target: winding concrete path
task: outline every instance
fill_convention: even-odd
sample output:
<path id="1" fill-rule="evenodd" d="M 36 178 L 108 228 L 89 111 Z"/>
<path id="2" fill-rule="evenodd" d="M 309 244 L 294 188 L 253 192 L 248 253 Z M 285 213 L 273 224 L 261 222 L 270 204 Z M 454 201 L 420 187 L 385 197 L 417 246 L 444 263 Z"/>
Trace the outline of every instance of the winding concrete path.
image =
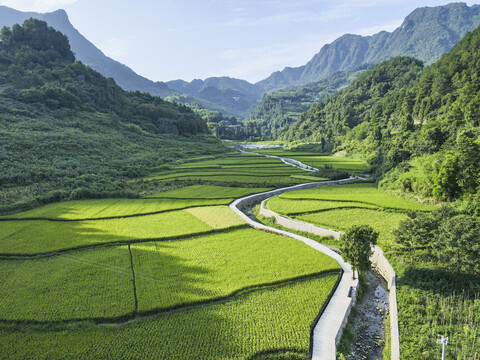
<path id="1" fill-rule="evenodd" d="M 323 245 L 311 239 L 285 231 L 264 225 L 253 220 L 246 215 L 242 210 L 246 210 L 253 205 L 273 196 L 289 191 L 312 188 L 316 187 L 348 182 L 354 180 L 354 177 L 346 180 L 311 183 L 298 185 L 249 196 L 235 200 L 229 207 L 249 224 L 257 229 L 275 233 L 296 239 L 317 250 L 335 259 L 342 269 L 343 273 L 340 281 L 336 290 L 315 326 L 313 333 L 313 340 L 312 359 L 317 360 L 335 360 L 336 346 L 340 339 L 352 307 L 355 303 L 358 286 L 358 279 L 352 280 L 352 270 L 350 264 L 344 262 L 340 255 Z"/>
<path id="2" fill-rule="evenodd" d="M 350 176 L 350 179 L 302 184 L 252 195 L 235 200 L 229 207 L 254 228 L 275 233 L 296 239 L 317 250 L 335 259 L 344 272 L 336 290 L 314 328 L 312 346 L 312 360 L 336 359 L 336 347 L 340 340 L 350 312 L 356 301 L 356 294 L 359 286 L 358 279 L 352 281 L 352 270 L 350 264 L 344 262 L 340 255 L 311 239 L 261 224 L 248 217 L 244 211 L 261 202 L 260 213 L 268 217 L 274 217 L 279 224 L 285 227 L 324 236 L 331 236 L 337 239 L 341 236 L 342 232 L 332 230 L 282 216 L 268 209 L 265 205 L 265 201 L 274 196 L 291 191 L 350 182 L 359 178 Z M 388 283 L 389 291 L 391 342 L 391 360 L 400 360 L 398 318 L 396 291 L 396 273 L 385 257 L 382 249 L 376 245 L 371 260 Z M 287 164 L 308 171 L 317 171 L 317 169 L 306 165 L 296 160 L 240 150 L 241 152 L 260 156 L 280 159 Z"/>
<path id="3" fill-rule="evenodd" d="M 370 259 L 372 263 L 388 283 L 389 295 L 390 326 L 391 348 L 391 360 L 400 360 L 398 316 L 397 302 L 396 295 L 396 274 L 393 268 L 384 255 L 383 251 L 379 246 L 375 246 L 373 253 Z M 267 208 L 266 203 L 270 198 L 267 198 L 261 202 L 260 214 L 267 217 L 274 218 L 277 223 L 284 227 L 296 230 L 310 233 L 322 236 L 331 236 L 338 240 L 343 232 L 317 226 L 303 221 L 295 220 L 277 213 Z"/>

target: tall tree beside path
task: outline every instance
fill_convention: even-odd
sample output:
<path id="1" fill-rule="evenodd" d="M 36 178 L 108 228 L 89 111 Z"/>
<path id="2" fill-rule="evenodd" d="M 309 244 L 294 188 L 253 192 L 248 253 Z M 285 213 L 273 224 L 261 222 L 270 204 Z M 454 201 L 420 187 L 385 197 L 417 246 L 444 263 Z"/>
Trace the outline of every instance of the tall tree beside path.
<path id="1" fill-rule="evenodd" d="M 373 252 L 373 246 L 376 245 L 379 233 L 375 231 L 370 225 L 355 225 L 348 229 L 340 238 L 340 248 L 343 258 L 352 265 L 352 278 L 355 279 L 355 271 L 356 269 L 359 273 L 368 271 L 371 267 L 371 263 L 370 258 Z"/>

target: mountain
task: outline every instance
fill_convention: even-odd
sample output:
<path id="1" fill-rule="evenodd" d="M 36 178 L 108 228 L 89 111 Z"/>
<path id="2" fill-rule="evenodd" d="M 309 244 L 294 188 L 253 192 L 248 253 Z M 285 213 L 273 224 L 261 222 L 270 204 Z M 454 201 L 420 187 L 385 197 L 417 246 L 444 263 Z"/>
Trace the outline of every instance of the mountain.
<path id="1" fill-rule="evenodd" d="M 213 77 L 203 80 L 196 79 L 190 82 L 186 82 L 182 80 L 176 80 L 167 82 L 168 86 L 178 92 L 183 94 L 187 94 L 199 100 L 205 106 L 212 110 L 221 111 L 238 117 L 243 118 L 251 111 L 263 94 L 263 88 L 245 81 L 228 77 Z M 186 102 L 192 102 L 191 99 Z M 182 101 L 181 98 L 176 100 Z"/>
<path id="2" fill-rule="evenodd" d="M 0 26 L 6 26 L 10 27 L 16 24 L 21 24 L 26 20 L 30 18 L 34 18 L 46 21 L 48 25 L 52 27 L 66 35 L 70 41 L 70 45 L 77 59 L 99 72 L 106 77 L 111 77 L 125 90 L 133 91 L 138 90 L 160 96 L 167 96 L 173 93 L 164 82 L 154 82 L 137 74 L 130 68 L 108 57 L 74 28 L 70 22 L 67 14 L 64 10 L 60 10 L 50 13 L 21 12 L 4 6 L 0 6 Z"/>
<path id="3" fill-rule="evenodd" d="M 206 123 L 188 107 L 167 102 L 158 97 L 138 92 L 126 92 L 111 79 L 76 61 L 65 36 L 38 19 L 28 19 L 21 26 L 17 24 L 10 28 L 3 28 L 0 35 L 0 211 L 11 210 L 63 199 L 91 198 L 109 196 L 135 196 L 126 188 L 135 190 L 135 184 L 126 180 L 147 174 L 154 169 L 194 154 L 221 152 L 226 150 L 216 139 L 209 135 Z"/>
<path id="4" fill-rule="evenodd" d="M 435 63 L 425 68 L 420 61 L 409 57 L 396 57 L 380 63 L 357 77 L 350 86 L 322 102 L 313 106 L 305 113 L 283 135 L 286 140 L 301 142 L 309 141 L 320 142 L 325 149 L 334 151 L 343 150 L 366 158 L 372 166 L 373 171 L 384 187 L 398 191 L 444 200 L 449 200 L 473 196 L 480 209 L 480 107 L 480 31 L 480 27 L 465 36 L 452 50 Z"/>
<path id="5" fill-rule="evenodd" d="M 463 3 L 454 3 L 443 6 L 418 8 L 406 17 L 401 26 L 391 33 L 383 31 L 371 36 L 364 36 L 348 34 L 344 35 L 333 42 L 324 46 L 306 65 L 295 68 L 286 68 L 282 71 L 276 72 L 258 83 L 266 92 L 291 86 L 297 86 L 320 80 L 337 71 L 348 70 L 366 63 L 377 63 L 395 56 L 404 55 L 414 57 L 429 65 L 439 59 L 442 54 L 449 51 L 467 32 L 476 28 L 480 23 L 480 5 L 474 5 L 470 7 Z"/>

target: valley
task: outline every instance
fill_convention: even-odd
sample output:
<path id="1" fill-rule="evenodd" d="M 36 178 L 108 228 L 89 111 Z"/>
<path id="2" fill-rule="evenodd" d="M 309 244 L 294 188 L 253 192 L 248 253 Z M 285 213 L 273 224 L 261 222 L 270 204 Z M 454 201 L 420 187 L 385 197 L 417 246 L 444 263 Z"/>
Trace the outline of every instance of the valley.
<path id="1" fill-rule="evenodd" d="M 228 76 L 211 77 L 204 80 L 152 82 L 105 55 L 75 29 L 64 10 L 47 13 L 23 12 L 0 6 L 0 61 L 0 359 L 242 359 L 257 360 L 434 359 L 443 357 L 438 335 L 449 337 L 445 359 L 480 359 L 480 32 L 480 5 L 453 4 L 415 9 L 395 30 L 366 36 L 346 34 L 324 47 L 304 66 L 286 68 L 255 84 Z"/>

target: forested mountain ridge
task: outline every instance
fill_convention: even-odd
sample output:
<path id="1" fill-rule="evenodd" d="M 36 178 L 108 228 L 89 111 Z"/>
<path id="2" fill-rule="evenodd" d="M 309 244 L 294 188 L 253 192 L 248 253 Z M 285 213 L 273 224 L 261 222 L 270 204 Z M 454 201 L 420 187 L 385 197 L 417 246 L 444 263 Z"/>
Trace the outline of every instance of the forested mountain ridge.
<path id="1" fill-rule="evenodd" d="M 113 195 L 123 191 L 124 179 L 146 174 L 151 169 L 193 154 L 224 151 L 224 147 L 209 135 L 205 122 L 188 107 L 171 103 L 145 93 L 124 91 L 111 79 L 107 79 L 92 69 L 75 60 L 66 37 L 40 20 L 29 19 L 21 26 L 17 24 L 11 28 L 3 27 L 0 36 L 0 152 L 1 156 L 0 191 L 1 209 L 21 207 L 34 200 L 47 201 L 52 198 L 75 198 Z"/>
<path id="2" fill-rule="evenodd" d="M 212 110 L 222 111 L 227 114 L 243 118 L 256 104 L 263 92 L 262 88 L 242 80 L 225 77 L 210 78 L 205 80 L 195 80 L 190 83 L 180 80 L 173 81 L 166 83 L 152 81 L 135 73 L 132 69 L 108 57 L 85 37 L 70 23 L 67 13 L 63 10 L 59 10 L 49 13 L 22 12 L 0 5 L 0 26 L 12 26 L 17 23 L 21 23 L 30 18 L 36 18 L 47 22 L 51 26 L 68 37 L 73 52 L 78 60 L 99 72 L 106 77 L 112 77 L 124 90 L 133 91 L 137 90 L 164 97 L 171 97 L 173 100 L 187 104 L 200 103 Z"/>
<path id="3" fill-rule="evenodd" d="M 256 133 L 261 133 L 261 139 L 276 139 L 285 128 L 297 121 L 300 115 L 308 110 L 312 105 L 321 101 L 331 96 L 340 90 L 348 86 L 352 80 L 362 72 L 372 67 L 374 65 L 366 64 L 351 70 L 337 72 L 320 81 L 315 82 L 290 90 L 281 90 L 263 95 L 262 99 L 245 120 Z M 246 134 L 251 136 L 254 134 Z"/>
<path id="4" fill-rule="evenodd" d="M 348 34 L 344 35 L 333 42 L 324 46 L 307 64 L 296 68 L 286 68 L 257 83 L 267 91 L 284 88 L 290 86 L 297 86 L 320 80 L 337 71 L 352 69 L 366 63 L 377 63 L 395 56 L 403 55 L 415 57 L 429 64 L 439 59 L 442 54 L 450 50 L 467 32 L 472 30 L 480 24 L 480 5 L 474 5 L 470 7 L 463 3 L 452 3 L 444 6 L 418 8 L 405 18 L 401 26 L 391 33 L 383 31 L 371 36 L 364 36 Z"/>
<path id="5" fill-rule="evenodd" d="M 59 10 L 49 13 L 21 12 L 5 6 L 0 6 L 0 27 L 5 26 L 11 27 L 15 24 L 22 24 L 26 19 L 33 18 L 46 21 L 48 25 L 63 33 L 68 38 L 73 52 L 78 60 L 94 69 L 106 77 L 112 77 L 124 90 L 133 91 L 138 90 L 160 96 L 164 97 L 172 94 L 173 92 L 165 83 L 152 81 L 137 74 L 130 68 L 123 64 L 108 57 L 77 30 L 73 26 L 70 22 L 67 13 L 63 10 Z"/>
<path id="6" fill-rule="evenodd" d="M 435 63 L 423 69 L 421 62 L 412 58 L 398 57 L 383 62 L 362 74 L 346 89 L 310 109 L 284 134 L 285 139 L 299 141 L 318 141 L 331 149 L 345 149 L 349 152 L 367 157 L 377 176 L 384 179 L 382 184 L 388 187 L 445 200 L 478 194 L 480 166 L 480 65 L 480 27 L 466 35 L 455 48 Z"/>

